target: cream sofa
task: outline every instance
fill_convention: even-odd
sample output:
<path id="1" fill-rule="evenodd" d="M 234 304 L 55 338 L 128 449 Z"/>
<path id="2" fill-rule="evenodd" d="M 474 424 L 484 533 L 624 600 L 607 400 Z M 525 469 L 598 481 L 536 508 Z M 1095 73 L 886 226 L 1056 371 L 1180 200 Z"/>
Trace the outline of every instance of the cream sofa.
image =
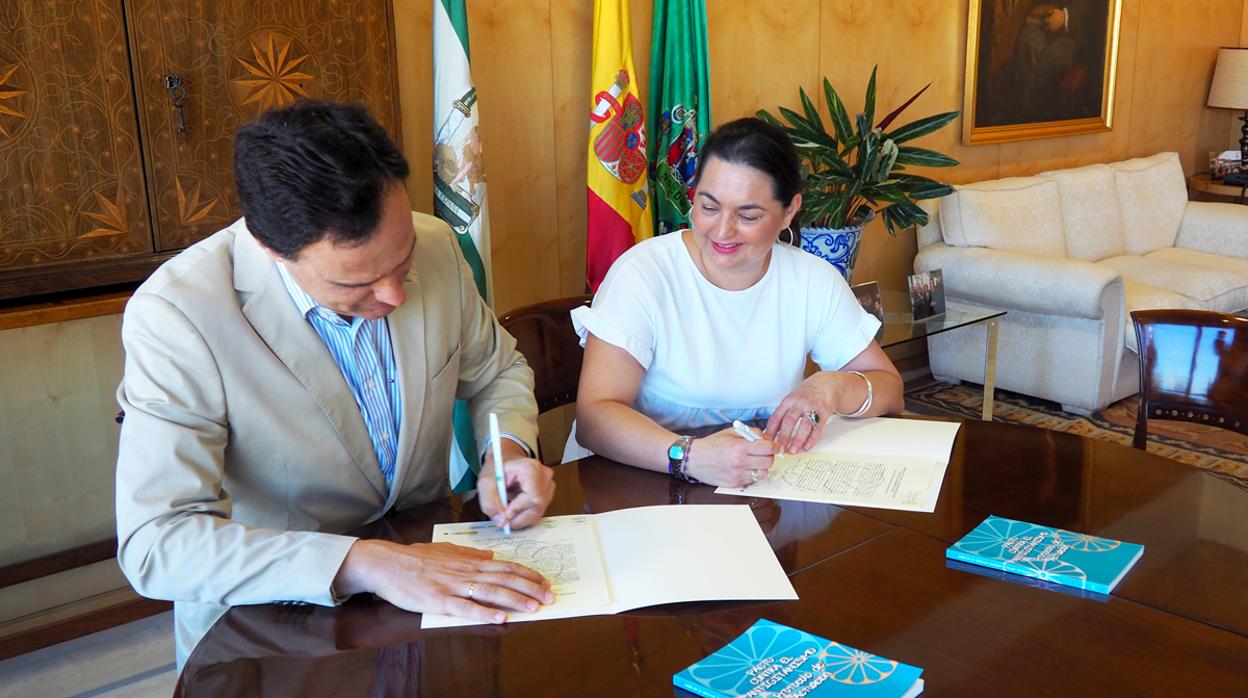
<path id="1" fill-rule="evenodd" d="M 952 195 L 924 204 L 932 220 L 919 229 L 915 271 L 943 270 L 947 299 L 961 303 L 1008 310 L 999 325 L 996 383 L 997 387 L 1058 402 L 1068 411 L 1087 414 L 1138 391 L 1138 365 L 1130 310 L 1160 308 L 1184 308 L 1234 312 L 1248 308 L 1248 205 L 1187 201 L 1186 182 L 1177 153 L 1162 153 L 1149 157 L 956 186 Z M 931 369 L 938 380 L 983 382 L 986 327 L 977 325 L 928 338 Z"/>

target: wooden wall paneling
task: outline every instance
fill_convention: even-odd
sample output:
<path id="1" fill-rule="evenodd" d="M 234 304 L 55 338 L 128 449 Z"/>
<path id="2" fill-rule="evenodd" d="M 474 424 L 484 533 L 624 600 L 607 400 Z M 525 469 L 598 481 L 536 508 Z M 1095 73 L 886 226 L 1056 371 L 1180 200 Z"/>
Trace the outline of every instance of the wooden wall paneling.
<path id="1" fill-rule="evenodd" d="M 108 538 L 114 534 L 113 509 L 113 480 L 119 426 L 113 420 L 117 407 L 114 394 L 122 373 L 123 357 L 119 339 L 120 316 L 108 316 L 0 332 L 0 355 L 6 358 L 0 366 L 0 475 L 7 486 L 0 490 L 0 566 Z"/>
<path id="2" fill-rule="evenodd" d="M 481 112 L 480 130 L 489 190 L 495 311 L 500 314 L 519 306 L 560 296 L 556 182 L 554 163 L 555 146 L 551 52 L 551 14 L 549 0 L 490 0 L 470 4 L 469 32 L 473 49 L 473 77 L 478 89 Z"/>
<path id="3" fill-rule="evenodd" d="M 121 313 L 132 294 L 129 290 L 116 292 L 85 294 L 81 297 L 73 296 L 35 303 L 27 303 L 3 308 L 0 312 L 0 331 L 4 330 L 58 323 L 72 320 L 111 315 Z"/>
<path id="4" fill-rule="evenodd" d="M 713 125 L 717 125 L 744 116 L 752 116 L 759 107 L 774 111 L 778 105 L 798 104 L 798 86 L 804 86 L 809 90 L 818 88 L 820 77 L 820 0 L 798 0 L 782 3 L 746 3 L 735 0 L 706 0 Z"/>
<path id="5" fill-rule="evenodd" d="M 0 269 L 18 269 L 151 252 L 152 236 L 144 202 L 146 195 L 142 174 L 120 0 L 83 0 L 76 2 L 38 3 L 7 2 L 0 6 L 0 212 Z"/>
<path id="6" fill-rule="evenodd" d="M 34 629 L 9 635 L 0 636 L 0 660 L 7 659 L 120 625 L 135 621 L 170 610 L 174 607 L 171 602 L 140 598 L 127 588 L 104 598 L 94 597 L 92 601 L 99 599 L 115 604 L 61 621 L 54 621 L 47 625 L 39 625 Z"/>
<path id="7" fill-rule="evenodd" d="M 1120 27 L 1115 108 L 1112 130 L 1106 132 L 1001 144 L 1002 159 L 1001 177 L 1031 175 L 1042 171 L 1116 161 L 1130 157 L 1130 144 L 1133 125 L 1133 109 L 1134 95 L 1138 88 L 1150 93 L 1156 86 L 1152 84 L 1153 76 L 1142 74 L 1137 70 L 1137 56 L 1140 46 L 1140 12 L 1141 0 L 1123 0 Z"/>
<path id="8" fill-rule="evenodd" d="M 234 0 L 212 3 L 137 1 L 127 3 L 134 63 L 135 87 L 139 105 L 158 249 L 180 249 L 226 225 L 238 215 L 232 175 L 232 136 L 239 126 L 266 110 L 304 96 L 363 102 L 393 135 L 399 130 L 396 78 L 392 60 L 393 24 L 387 0 L 341 0 L 329 3 Z M 180 75 L 185 84 L 184 133 L 178 131 L 178 122 L 164 83 L 166 74 Z"/>
<path id="9" fill-rule="evenodd" d="M 643 103 L 648 107 L 649 101 L 650 54 L 652 34 L 653 12 L 653 2 L 649 0 L 631 0 L 629 9 L 631 18 L 630 29 L 633 48 L 633 58 Z M 553 3 L 561 0 L 552 0 Z"/>
<path id="10" fill-rule="evenodd" d="M 1241 134 L 1242 122 L 1237 118 L 1243 113 L 1230 110 L 1217 110 L 1223 112 L 1224 120 L 1228 123 L 1227 130 L 1227 137 L 1223 149 L 1239 149 L 1239 141 Z M 1248 3 L 1243 3 L 1239 28 L 1238 40 L 1234 45 L 1239 47 L 1248 46 Z M 1208 171 L 1207 163 L 1203 168 L 1198 168 L 1198 171 Z"/>
<path id="11" fill-rule="evenodd" d="M 583 293 L 585 288 L 587 220 L 586 172 L 589 124 L 593 18 L 593 4 L 588 2 L 555 2 L 551 2 L 551 56 L 553 89 L 554 145 L 559 266 L 559 296 L 570 296 Z"/>
<path id="12" fill-rule="evenodd" d="M 31 625 L 37 626 L 75 616 L 98 606 L 95 602 L 100 596 L 113 596 L 123 589 L 133 598 L 134 594 L 115 559 L 110 559 L 77 567 L 11 586 L 0 588 L 0 638 L 31 629 Z"/>
<path id="13" fill-rule="evenodd" d="M 433 117 L 432 66 L 432 2 L 428 0 L 394 0 L 393 7 L 395 28 L 396 68 L 399 88 L 402 147 L 412 169 L 406 186 L 414 209 L 429 214 L 433 213 L 432 158 Z"/>
<path id="14" fill-rule="evenodd" d="M 1134 156 L 1177 150 L 1187 173 L 1208 169 L 1208 151 L 1222 149 L 1225 143 L 1226 121 L 1222 111 L 1205 107 L 1218 47 L 1238 45 L 1243 9 L 1240 0 L 1189 0 L 1182 3 L 1141 2 L 1139 47 L 1135 65 L 1136 85 L 1133 98 L 1129 154 Z"/>

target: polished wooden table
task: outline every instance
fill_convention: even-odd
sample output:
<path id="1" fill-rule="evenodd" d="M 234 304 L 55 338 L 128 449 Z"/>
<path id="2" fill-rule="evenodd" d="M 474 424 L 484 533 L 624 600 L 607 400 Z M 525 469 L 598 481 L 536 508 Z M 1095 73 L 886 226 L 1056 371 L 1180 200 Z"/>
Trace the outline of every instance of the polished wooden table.
<path id="1" fill-rule="evenodd" d="M 799 594 L 798 601 L 678 603 L 611 616 L 422 631 L 419 617 L 370 598 L 356 598 L 339 608 L 260 606 L 232 608 L 191 654 L 177 687 L 178 695 L 340 696 L 688 696 L 671 686 L 671 675 L 727 643 L 759 618 L 767 618 L 925 669 L 926 696 L 1248 696 L 1248 491 L 1180 463 L 1114 444 L 1028 427 L 967 420 L 961 428 L 935 513 L 923 514 L 720 496 L 705 486 L 685 486 L 670 478 L 594 458 L 556 468 L 559 487 L 550 515 L 679 502 L 750 505 Z M 990 513 L 1144 544 L 1145 554 L 1110 597 L 1038 588 L 1039 582 L 954 569 L 943 557 L 944 549 Z M 428 540 L 434 523 L 481 518 L 471 505 L 431 504 L 375 523 L 364 534 L 415 542 Z"/>

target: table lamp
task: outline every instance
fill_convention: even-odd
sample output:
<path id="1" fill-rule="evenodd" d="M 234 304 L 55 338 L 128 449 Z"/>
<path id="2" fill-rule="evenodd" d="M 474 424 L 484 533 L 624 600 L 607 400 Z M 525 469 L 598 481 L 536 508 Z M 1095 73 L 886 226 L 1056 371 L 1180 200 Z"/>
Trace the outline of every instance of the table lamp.
<path id="1" fill-rule="evenodd" d="M 1224 47 L 1219 49 L 1217 61 L 1207 102 L 1210 107 L 1244 110 L 1244 114 L 1238 118 L 1243 122 L 1240 142 L 1241 159 L 1240 170 L 1244 171 L 1248 161 L 1248 48 L 1230 48 Z"/>

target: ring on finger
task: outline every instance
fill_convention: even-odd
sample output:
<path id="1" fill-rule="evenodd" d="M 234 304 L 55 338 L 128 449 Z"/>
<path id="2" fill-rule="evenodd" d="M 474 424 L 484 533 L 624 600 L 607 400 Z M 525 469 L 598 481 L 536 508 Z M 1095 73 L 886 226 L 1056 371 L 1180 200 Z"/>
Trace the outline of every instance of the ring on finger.
<path id="1" fill-rule="evenodd" d="M 809 410 L 805 415 L 810 422 L 813 427 L 817 428 L 820 422 L 820 418 L 818 414 L 815 410 Z"/>
<path id="2" fill-rule="evenodd" d="M 471 582 L 468 587 L 466 598 L 473 599 L 478 586 L 478 582 Z"/>
<path id="3" fill-rule="evenodd" d="M 756 469 L 751 469 L 750 472 L 752 483 L 757 483 L 759 479 L 759 471 Z"/>

